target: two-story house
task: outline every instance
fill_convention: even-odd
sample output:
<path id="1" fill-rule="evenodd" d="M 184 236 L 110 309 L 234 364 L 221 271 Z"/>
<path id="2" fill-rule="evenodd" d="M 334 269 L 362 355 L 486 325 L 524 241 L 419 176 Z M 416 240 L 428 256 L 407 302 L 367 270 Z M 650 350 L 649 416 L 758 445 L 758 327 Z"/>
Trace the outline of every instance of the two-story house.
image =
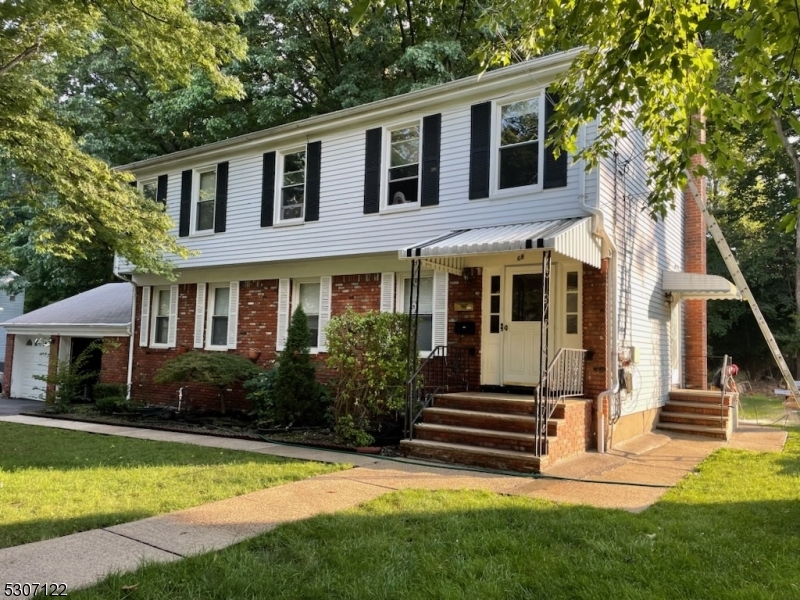
<path id="1" fill-rule="evenodd" d="M 565 52 L 419 91 L 120 167 L 133 172 L 144 195 L 164 204 L 183 246 L 200 254 L 177 262 L 177 283 L 141 272 L 120 260 L 116 269 L 136 284 L 131 396 L 147 402 L 176 403 L 177 387 L 154 385 L 152 376 L 165 360 L 193 347 L 211 352 L 260 352 L 259 364 L 268 366 L 283 345 L 292 311 L 302 305 L 312 333 L 312 352 L 324 359 L 327 321 L 346 310 L 413 311 L 417 324 L 417 345 L 423 357 L 440 347 L 465 350 L 464 375 L 471 391 L 533 389 L 562 349 L 580 350 L 578 399 L 562 402 L 574 422 L 569 445 L 559 451 L 560 456 L 589 448 L 598 428 L 615 442 L 652 428 L 672 386 L 705 387 L 705 324 L 704 299 L 682 309 L 680 298 L 692 298 L 692 289 L 670 290 L 662 286 L 663 272 L 705 271 L 704 230 L 699 212 L 681 198 L 665 220 L 653 221 L 645 210 L 648 188 L 642 136 L 633 129 L 618 144 L 616 153 L 592 171 L 563 153 L 557 159 L 547 145 L 547 121 L 554 103 L 547 86 L 566 70 L 575 53 Z M 429 445 L 458 443 L 459 424 L 438 435 L 427 418 Z M 725 281 L 720 288 L 701 284 L 696 297 L 726 297 Z M 213 389 L 207 395 L 193 391 L 194 406 L 216 406 Z M 596 128 L 590 124 L 581 130 L 580 145 L 591 143 Z M 507 410 L 503 397 L 493 397 L 498 413 Z M 486 395 L 483 409 L 493 411 Z"/>

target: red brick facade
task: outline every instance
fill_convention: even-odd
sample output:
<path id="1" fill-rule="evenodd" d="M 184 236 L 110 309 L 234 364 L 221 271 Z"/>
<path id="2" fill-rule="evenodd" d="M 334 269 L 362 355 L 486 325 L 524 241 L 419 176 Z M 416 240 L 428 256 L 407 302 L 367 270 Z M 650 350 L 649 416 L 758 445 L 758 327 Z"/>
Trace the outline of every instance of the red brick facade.
<path id="1" fill-rule="evenodd" d="M 1 396 L 5 398 L 10 398 L 10 387 L 13 359 L 15 340 L 15 335 L 11 334 L 7 334 L 6 339 L 6 345 L 4 361 L 4 368 L 2 386 L 3 391 Z"/>
<path id="2" fill-rule="evenodd" d="M 585 396 L 589 398 L 595 398 L 603 391 L 609 388 L 611 380 L 611 364 L 607 355 L 609 328 L 607 316 L 608 312 L 608 259 L 603 259 L 600 270 L 584 264 L 583 273 L 583 348 L 587 350 L 590 358 L 586 360 L 585 383 Z"/>
<path id="3" fill-rule="evenodd" d="M 463 358 L 463 372 L 471 390 L 478 390 L 480 386 L 481 346 L 480 339 L 482 303 L 482 269 L 478 268 L 465 269 L 462 276 L 450 275 L 448 283 L 448 346 L 461 349 L 458 355 Z M 475 326 L 475 334 L 456 334 L 456 324 L 460 322 L 473 322 Z M 464 303 L 473 303 L 473 310 L 456 311 L 457 304 L 462 304 L 459 308 L 465 308 Z"/>
<path id="4" fill-rule="evenodd" d="M 99 382 L 104 383 L 127 384 L 127 378 L 130 342 L 130 337 L 108 337 L 103 339 L 103 352 L 101 363 Z"/>
<path id="5" fill-rule="evenodd" d="M 685 385 L 689 388 L 707 389 L 707 319 L 706 300 L 684 300 L 684 361 Z M 685 191 L 684 216 L 684 271 L 691 273 L 706 273 L 706 230 L 703 216 L 688 185 Z M 703 201 L 706 195 L 704 178 L 698 177 L 694 181 Z M 698 156 L 692 161 L 696 164 L 704 163 L 703 157 Z"/>
<path id="6" fill-rule="evenodd" d="M 548 448 L 548 459 L 551 464 L 568 457 L 582 453 L 592 448 L 593 414 L 594 401 L 588 399 L 566 399 L 562 405 L 558 407 L 554 416 L 558 418 L 555 432 L 548 431 L 548 435 L 555 435 L 554 439 Z"/>

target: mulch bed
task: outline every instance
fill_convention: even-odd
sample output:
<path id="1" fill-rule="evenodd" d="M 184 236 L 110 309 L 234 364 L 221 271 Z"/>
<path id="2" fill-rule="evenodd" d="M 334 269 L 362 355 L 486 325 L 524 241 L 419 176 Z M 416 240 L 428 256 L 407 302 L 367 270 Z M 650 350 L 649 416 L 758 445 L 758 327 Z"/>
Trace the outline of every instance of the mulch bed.
<path id="1" fill-rule="evenodd" d="M 332 431 L 327 428 L 265 429 L 257 427 L 246 415 L 236 416 L 227 416 L 209 414 L 203 415 L 196 414 L 178 415 L 166 409 L 151 415 L 144 415 L 136 413 L 120 413 L 109 415 L 101 415 L 88 405 L 82 405 L 79 412 L 69 413 L 58 413 L 46 410 L 21 413 L 28 416 L 138 428 L 159 430 L 257 441 L 274 442 L 305 446 L 315 448 L 354 452 L 355 448 L 342 445 L 336 442 Z M 380 454 L 384 456 L 400 456 L 399 446 L 391 444 L 380 447 Z"/>

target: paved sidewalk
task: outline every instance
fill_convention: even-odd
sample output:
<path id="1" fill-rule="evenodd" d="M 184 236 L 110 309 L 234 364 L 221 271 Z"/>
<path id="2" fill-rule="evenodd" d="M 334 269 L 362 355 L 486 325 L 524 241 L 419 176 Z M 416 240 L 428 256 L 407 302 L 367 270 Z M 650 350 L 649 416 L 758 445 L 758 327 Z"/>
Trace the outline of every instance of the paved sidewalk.
<path id="1" fill-rule="evenodd" d="M 589 453 L 554 465 L 546 474 L 554 478 L 539 478 L 442 467 L 432 463 L 408 462 L 261 442 L 12 415 L 0 421 L 84 431 L 94 433 L 193 444 L 262 453 L 306 460 L 353 464 L 358 468 L 332 473 L 180 511 L 101 529 L 0 550 L 0 582 L 65 582 L 71 590 L 93 584 L 111 572 L 134 570 L 143 561 L 168 562 L 211 550 L 220 549 L 273 529 L 280 524 L 353 507 L 393 491 L 410 488 L 433 489 L 473 489 L 639 512 L 647 508 L 723 442 L 656 432 L 632 439 L 605 454 Z M 739 436 L 735 435 L 728 446 L 763 451 L 780 451 L 787 435 L 774 429 L 749 427 Z"/>

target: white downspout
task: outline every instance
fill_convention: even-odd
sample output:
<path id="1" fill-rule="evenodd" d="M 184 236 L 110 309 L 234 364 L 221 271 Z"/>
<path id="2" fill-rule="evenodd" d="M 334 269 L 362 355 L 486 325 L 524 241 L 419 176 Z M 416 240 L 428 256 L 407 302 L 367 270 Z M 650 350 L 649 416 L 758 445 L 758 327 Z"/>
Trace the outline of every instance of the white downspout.
<path id="1" fill-rule="evenodd" d="M 611 306 L 609 316 L 611 321 L 608 344 L 612 366 L 616 363 L 618 352 L 617 325 L 618 299 L 618 283 L 617 272 L 618 254 L 614 243 L 604 228 L 604 215 L 599 208 L 600 200 L 601 179 L 598 175 L 596 206 L 589 206 L 586 202 L 587 196 L 583 161 L 580 162 L 580 193 L 579 198 L 582 208 L 593 215 L 594 234 L 602 238 L 603 243 L 601 254 L 609 259 L 610 302 Z M 611 387 L 598 395 L 596 412 L 597 426 L 597 451 L 604 454 L 606 446 L 605 434 L 606 428 L 605 416 L 602 411 L 605 400 L 618 392 L 620 384 L 618 376 L 618 370 L 615 365 L 612 370 Z M 581 150 L 586 147 L 586 131 L 584 125 L 579 131 L 579 142 Z"/>
<path id="2" fill-rule="evenodd" d="M 130 335 L 129 340 L 129 350 L 126 383 L 127 392 L 126 393 L 126 399 L 130 401 L 132 386 L 132 373 L 134 353 L 134 339 L 136 311 L 136 292 L 137 286 L 133 283 L 132 279 L 127 279 L 120 274 L 118 270 L 118 256 L 115 254 L 113 266 L 113 272 L 114 276 L 132 285 L 131 320 L 128 330 Z"/>

